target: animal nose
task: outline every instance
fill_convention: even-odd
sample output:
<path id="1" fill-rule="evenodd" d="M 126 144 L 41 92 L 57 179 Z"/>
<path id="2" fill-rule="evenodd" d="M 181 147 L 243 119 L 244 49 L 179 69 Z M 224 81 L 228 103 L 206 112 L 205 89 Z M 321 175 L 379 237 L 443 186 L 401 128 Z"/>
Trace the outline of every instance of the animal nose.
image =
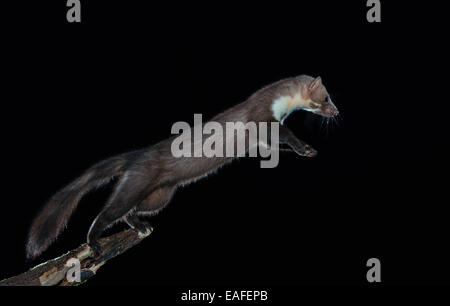
<path id="1" fill-rule="evenodd" d="M 338 115 L 339 113 L 338 109 L 335 109 L 333 113 L 334 116 Z"/>

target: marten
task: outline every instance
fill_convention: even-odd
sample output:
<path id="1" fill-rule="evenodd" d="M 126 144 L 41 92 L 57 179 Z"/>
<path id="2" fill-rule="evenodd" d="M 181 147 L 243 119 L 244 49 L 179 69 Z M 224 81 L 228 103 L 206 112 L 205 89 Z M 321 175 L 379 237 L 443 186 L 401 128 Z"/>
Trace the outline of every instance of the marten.
<path id="1" fill-rule="evenodd" d="M 26 248 L 27 257 L 31 259 L 36 257 L 46 250 L 66 226 L 69 218 L 80 200 L 88 191 L 107 183 L 114 178 L 118 179 L 106 204 L 91 225 L 87 237 L 87 242 L 95 253 L 101 252 L 98 241 L 103 231 L 117 221 L 124 221 L 133 229 L 140 232 L 146 232 L 150 225 L 139 217 L 154 215 L 167 205 L 178 187 L 195 181 L 215 171 L 222 166 L 232 161 L 233 157 L 174 157 L 171 153 L 172 137 L 143 149 L 122 154 L 101 161 L 86 170 L 82 175 L 55 194 L 43 208 L 34 221 L 29 232 Z M 292 151 L 302 156 L 311 157 L 316 155 L 317 151 L 299 139 L 282 123 L 294 111 L 300 109 L 329 118 L 338 115 L 338 111 L 331 99 L 320 77 L 315 78 L 305 75 L 300 76 L 284 79 L 264 87 L 257 91 L 244 101 L 215 116 L 210 120 L 223 124 L 227 122 L 268 122 L 266 123 L 279 122 L 279 144 L 284 144 Z"/>

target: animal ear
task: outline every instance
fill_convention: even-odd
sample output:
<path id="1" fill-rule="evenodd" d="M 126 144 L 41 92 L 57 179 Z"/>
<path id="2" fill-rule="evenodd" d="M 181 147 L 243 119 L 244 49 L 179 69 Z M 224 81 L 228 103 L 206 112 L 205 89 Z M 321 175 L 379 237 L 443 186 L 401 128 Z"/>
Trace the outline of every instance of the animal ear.
<path id="1" fill-rule="evenodd" d="M 321 77 L 320 76 L 316 78 L 315 78 L 311 84 L 309 85 L 308 89 L 311 91 L 313 91 L 319 87 L 322 83 Z"/>

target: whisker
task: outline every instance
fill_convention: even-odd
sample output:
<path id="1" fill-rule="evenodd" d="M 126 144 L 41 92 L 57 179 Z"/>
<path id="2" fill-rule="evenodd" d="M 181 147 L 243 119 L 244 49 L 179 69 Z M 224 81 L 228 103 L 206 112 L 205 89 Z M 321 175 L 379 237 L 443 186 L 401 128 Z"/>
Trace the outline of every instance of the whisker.
<path id="1" fill-rule="evenodd" d="M 340 127 L 340 125 L 338 121 L 335 117 L 333 117 L 333 121 L 334 121 L 337 127 Z"/>
<path id="2" fill-rule="evenodd" d="M 328 138 L 329 134 L 329 126 L 330 118 L 328 117 L 326 121 L 327 125 L 326 126 L 326 131 L 327 133 L 326 134 Z"/>
<path id="3" fill-rule="evenodd" d="M 323 117 L 321 117 L 320 132 L 323 133 L 324 131 L 324 127 L 323 129 L 325 118 Z"/>

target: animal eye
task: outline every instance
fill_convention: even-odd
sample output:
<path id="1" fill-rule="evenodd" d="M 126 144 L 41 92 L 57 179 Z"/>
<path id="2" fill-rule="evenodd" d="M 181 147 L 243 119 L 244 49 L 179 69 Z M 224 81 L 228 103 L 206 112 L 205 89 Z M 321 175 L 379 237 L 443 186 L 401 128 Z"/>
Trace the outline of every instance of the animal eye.
<path id="1" fill-rule="evenodd" d="M 327 97 L 329 96 L 325 97 L 324 102 L 327 102 L 325 103 L 329 102 L 329 97 Z"/>

